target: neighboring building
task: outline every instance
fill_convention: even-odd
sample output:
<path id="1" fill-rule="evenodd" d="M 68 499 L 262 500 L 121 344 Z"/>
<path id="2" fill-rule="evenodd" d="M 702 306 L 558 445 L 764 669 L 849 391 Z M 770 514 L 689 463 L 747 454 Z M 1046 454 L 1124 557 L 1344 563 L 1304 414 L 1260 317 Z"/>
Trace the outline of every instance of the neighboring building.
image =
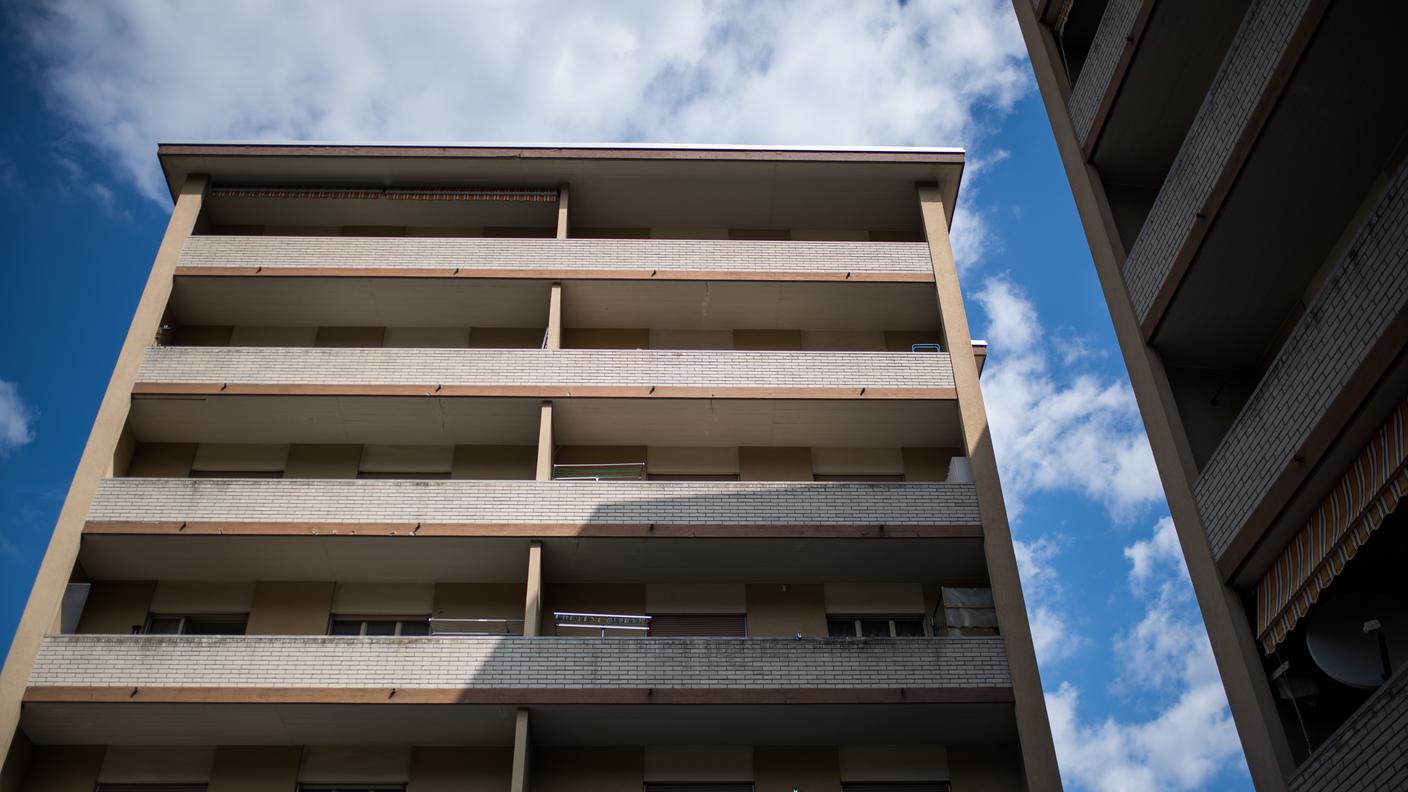
<path id="1" fill-rule="evenodd" d="M 985 346 L 969 339 L 948 236 L 964 155 L 949 149 L 846 150 L 655 147 L 319 146 L 191 143 L 159 147 L 176 207 L 0 680 L 5 789 L 41 790 L 403 790 L 906 790 L 1057 790 L 1060 784 L 978 381 Z"/>
<path id="2" fill-rule="evenodd" d="M 1400 37 L 1408 22 L 1408 3 L 1296 0 L 1013 0 L 1094 258 L 1254 781 L 1260 790 L 1405 789 L 1408 783 L 1408 542 L 1399 497 L 1408 487 L 1404 471 L 1408 328 L 1408 70 Z"/>

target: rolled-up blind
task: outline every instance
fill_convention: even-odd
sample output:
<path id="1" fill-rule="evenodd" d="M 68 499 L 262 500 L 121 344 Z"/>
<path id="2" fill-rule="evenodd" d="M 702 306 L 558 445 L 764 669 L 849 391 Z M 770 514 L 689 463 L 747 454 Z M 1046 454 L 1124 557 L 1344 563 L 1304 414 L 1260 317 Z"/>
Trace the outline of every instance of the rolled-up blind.
<path id="1" fill-rule="evenodd" d="M 755 786 L 750 782 L 742 782 L 738 783 L 644 783 L 644 792 L 753 792 Z"/>
<path id="2" fill-rule="evenodd" d="M 711 615 L 689 614 L 652 615 L 650 631 L 651 637 L 746 637 L 746 617 L 742 614 Z"/>
<path id="3" fill-rule="evenodd" d="M 207 784 L 189 784 L 129 783 L 105 784 L 99 783 L 96 788 L 97 792 L 206 792 Z"/>
<path id="4" fill-rule="evenodd" d="M 870 784 L 870 782 L 843 781 L 841 785 L 841 792 L 949 792 L 949 781 L 922 781 L 884 782 L 884 784 Z"/>

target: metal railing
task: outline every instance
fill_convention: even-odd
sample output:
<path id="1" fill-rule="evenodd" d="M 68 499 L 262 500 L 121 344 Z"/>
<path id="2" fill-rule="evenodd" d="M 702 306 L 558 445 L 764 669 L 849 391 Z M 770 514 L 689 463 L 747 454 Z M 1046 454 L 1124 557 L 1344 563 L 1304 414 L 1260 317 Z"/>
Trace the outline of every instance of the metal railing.
<path id="1" fill-rule="evenodd" d="M 554 612 L 554 623 L 557 629 L 567 628 L 599 630 L 600 637 L 606 637 L 608 631 L 629 632 L 643 632 L 648 634 L 652 617 L 645 615 L 601 614 L 594 613 Z"/>
<path id="2" fill-rule="evenodd" d="M 445 618 L 429 618 L 430 634 L 434 636 L 481 636 L 523 634 L 524 618 L 463 618 L 459 619 Z M 511 625 L 519 625 L 517 632 L 512 631 Z M 501 629 L 494 629 L 491 625 L 501 625 Z"/>
<path id="3" fill-rule="evenodd" d="M 552 470 L 552 480 L 583 481 L 626 480 L 646 480 L 645 462 L 637 463 L 577 464 L 554 464 Z"/>

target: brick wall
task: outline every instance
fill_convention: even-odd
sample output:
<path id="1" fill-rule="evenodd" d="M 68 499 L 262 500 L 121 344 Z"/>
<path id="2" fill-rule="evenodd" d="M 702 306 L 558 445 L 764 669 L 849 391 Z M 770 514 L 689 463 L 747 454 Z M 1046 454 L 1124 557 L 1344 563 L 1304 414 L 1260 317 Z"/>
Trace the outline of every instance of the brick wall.
<path id="1" fill-rule="evenodd" d="M 1124 50 L 1143 0 L 1110 0 L 1101 18 L 1096 35 L 1069 99 L 1068 109 L 1078 138 L 1083 146 L 1115 72 L 1115 68 Z"/>
<path id="2" fill-rule="evenodd" d="M 720 525 L 980 525 L 975 489 L 969 484 L 927 483 L 664 482 L 304 480 L 268 480 L 127 478 L 102 481 L 87 516 L 94 521 L 375 522 Z"/>
<path id="3" fill-rule="evenodd" d="M 817 639 L 618 639 L 539 637 L 410 638 L 94 636 L 46 636 L 29 679 L 31 686 L 313 687 L 492 688 L 857 688 L 946 688 L 1011 686 L 1002 640 L 998 637 L 954 637 L 930 639 L 864 639 L 840 641 Z"/>
<path id="4" fill-rule="evenodd" d="M 1289 783 L 1290 792 L 1337 792 L 1341 790 L 1354 790 L 1358 792 L 1397 792 L 1408 788 L 1408 670 L 1401 670 L 1388 683 L 1377 691 L 1372 698 L 1298 769 Z"/>
<path id="5" fill-rule="evenodd" d="M 235 348 L 223 347 L 157 347 L 148 349 L 136 380 L 146 383 L 417 385 L 695 386 L 699 387 L 800 388 L 954 388 L 950 357 L 945 353 L 871 352 L 770 352 L 736 351 L 424 349 Z"/>
<path id="6" fill-rule="evenodd" d="M 932 275 L 932 265 L 926 243 L 684 240 L 425 238 L 390 238 L 194 236 L 184 245 L 179 266 L 349 267 L 382 267 L 488 269 L 621 269 L 679 271 L 822 273 L 895 273 Z"/>
<path id="7" fill-rule="evenodd" d="M 1242 23 L 1197 114 L 1124 265 L 1123 273 L 1136 315 L 1143 321 L 1172 267 L 1172 263 L 1226 165 L 1235 142 L 1248 121 L 1310 0 L 1256 0 Z"/>
<path id="8" fill-rule="evenodd" d="M 1382 200 L 1359 230 L 1343 259 L 1338 263 L 1286 341 L 1200 475 L 1193 489 L 1214 551 L 1220 557 L 1278 475 L 1288 464 L 1390 322 L 1408 307 L 1408 165 L 1393 177 Z"/>

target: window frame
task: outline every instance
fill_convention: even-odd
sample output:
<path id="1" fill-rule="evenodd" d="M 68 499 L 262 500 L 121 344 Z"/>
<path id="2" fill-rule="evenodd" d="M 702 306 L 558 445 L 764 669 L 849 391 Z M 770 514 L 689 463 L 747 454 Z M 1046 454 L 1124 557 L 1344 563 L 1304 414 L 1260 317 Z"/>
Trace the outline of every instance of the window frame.
<path id="1" fill-rule="evenodd" d="M 841 640 L 882 637 L 895 638 L 925 638 L 932 637 L 924 614 L 893 613 L 891 614 L 826 614 L 827 637 Z M 861 622 L 887 620 L 890 634 L 886 636 L 867 636 L 862 634 Z M 855 634 L 846 636 L 836 636 L 831 634 L 831 626 L 833 622 L 848 622 L 852 622 Z M 898 635 L 896 621 L 919 623 L 920 635 Z"/>
<path id="2" fill-rule="evenodd" d="M 141 635 L 174 636 L 210 636 L 219 635 L 240 636 L 247 635 L 250 614 L 246 612 L 193 613 L 148 612 L 142 628 Z M 197 633 L 187 632 L 192 619 L 199 621 L 209 621 L 234 623 L 239 622 L 244 629 L 239 633 Z M 158 633 L 152 632 L 153 621 L 172 619 L 178 620 L 177 632 L 166 632 Z"/>
<path id="3" fill-rule="evenodd" d="M 352 614 L 332 614 L 329 619 L 327 633 L 328 637 L 353 637 L 394 638 L 428 637 L 432 635 L 430 626 L 431 616 L 427 614 L 423 616 L 409 615 L 381 615 L 375 616 Z M 373 622 L 394 622 L 396 626 L 394 635 L 367 635 L 368 624 Z M 361 622 L 358 635 L 339 635 L 333 632 L 338 622 Z M 424 624 L 427 632 L 423 635 L 419 634 L 405 635 L 402 631 L 405 623 L 419 623 Z"/>

